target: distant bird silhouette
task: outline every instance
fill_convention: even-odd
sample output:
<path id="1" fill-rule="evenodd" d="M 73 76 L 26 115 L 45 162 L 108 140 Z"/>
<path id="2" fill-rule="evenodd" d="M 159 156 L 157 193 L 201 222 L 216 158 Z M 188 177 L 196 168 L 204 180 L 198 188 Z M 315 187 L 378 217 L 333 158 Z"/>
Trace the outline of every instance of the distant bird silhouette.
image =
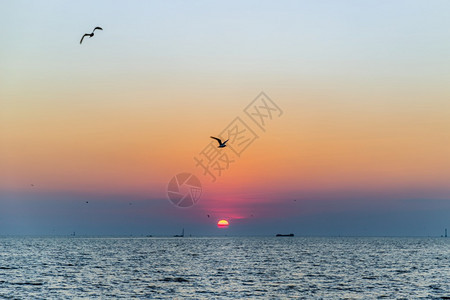
<path id="1" fill-rule="evenodd" d="M 210 215 L 208 213 L 207 217 L 210 218 Z"/>
<path id="2" fill-rule="evenodd" d="M 226 143 L 227 143 L 229 139 L 225 140 L 227 141 L 222 142 L 221 139 L 211 136 L 210 136 L 211 138 L 217 140 L 219 144 L 218 148 L 222 148 L 226 147 Z"/>
<path id="3" fill-rule="evenodd" d="M 31 184 L 31 187 L 34 187 L 34 184 Z"/>
<path id="4" fill-rule="evenodd" d="M 93 33 L 88 34 L 90 33 L 85 33 L 82 37 L 80 41 L 80 44 L 82 44 L 82 42 L 84 38 L 84 37 L 89 36 L 89 38 L 93 37 L 94 35 L 94 31 L 98 29 L 99 30 L 104 30 L 100 27 L 95 27 L 93 31 L 91 32 Z"/>
<path id="5" fill-rule="evenodd" d="M 90 202 L 87 201 L 84 203 L 88 204 Z"/>

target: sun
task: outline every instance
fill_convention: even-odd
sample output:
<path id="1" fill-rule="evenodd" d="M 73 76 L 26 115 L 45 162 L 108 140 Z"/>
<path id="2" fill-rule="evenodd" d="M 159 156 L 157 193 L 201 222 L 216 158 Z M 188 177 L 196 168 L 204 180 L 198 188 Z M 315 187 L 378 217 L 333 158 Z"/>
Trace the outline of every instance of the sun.
<path id="1" fill-rule="evenodd" d="M 227 228 L 229 226 L 229 222 L 227 220 L 221 219 L 223 220 L 218 221 L 217 225 L 219 229 L 220 228 Z"/>

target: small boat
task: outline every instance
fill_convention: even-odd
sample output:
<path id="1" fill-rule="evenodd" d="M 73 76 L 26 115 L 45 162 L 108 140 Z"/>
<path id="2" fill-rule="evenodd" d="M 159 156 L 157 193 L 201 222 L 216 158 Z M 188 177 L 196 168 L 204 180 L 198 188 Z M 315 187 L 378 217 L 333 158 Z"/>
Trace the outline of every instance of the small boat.
<path id="1" fill-rule="evenodd" d="M 175 235 L 172 237 L 184 237 L 184 227 L 182 230 L 182 234 L 180 235 Z"/>
<path id="2" fill-rule="evenodd" d="M 276 234 L 276 237 L 292 237 L 295 235 L 292 233 L 288 234 Z"/>

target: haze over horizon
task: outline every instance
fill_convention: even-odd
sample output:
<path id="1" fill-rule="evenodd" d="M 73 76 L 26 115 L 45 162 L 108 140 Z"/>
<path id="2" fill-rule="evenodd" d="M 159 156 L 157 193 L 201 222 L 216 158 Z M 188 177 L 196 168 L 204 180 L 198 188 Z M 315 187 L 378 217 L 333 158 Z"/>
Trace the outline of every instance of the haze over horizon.
<path id="1" fill-rule="evenodd" d="M 182 228 L 194 235 L 272 235 L 279 232 L 300 235 L 441 236 L 450 225 L 450 26 L 449 1 L 339 1 L 226 1 L 145 1 L 118 2 L 104 1 L 37 1 L 0 1 L 0 216 L 0 235 L 30 234 L 83 235 L 178 235 Z M 196 164 L 194 158 L 211 142 L 210 136 L 217 136 L 238 116 L 259 136 L 213 183 Z M 191 208 L 177 208 L 167 199 L 167 185 L 173 176 L 183 172 L 194 173 L 201 182 L 203 190 L 199 202 Z M 264 132 L 246 116 L 244 109 L 263 91 L 284 112 L 269 122 Z M 99 25 L 104 29 L 79 44 L 80 37 Z M 215 225 L 220 218 L 231 222 L 228 229 L 220 229 Z"/>

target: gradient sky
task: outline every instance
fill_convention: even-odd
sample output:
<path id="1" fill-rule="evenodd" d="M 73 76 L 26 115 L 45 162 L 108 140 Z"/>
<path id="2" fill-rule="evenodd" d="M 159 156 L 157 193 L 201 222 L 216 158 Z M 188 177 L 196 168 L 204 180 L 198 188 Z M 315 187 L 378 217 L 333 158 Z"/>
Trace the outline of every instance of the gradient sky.
<path id="1" fill-rule="evenodd" d="M 187 234 L 271 235 L 280 232 L 308 235 L 442 235 L 450 220 L 450 1 L 398 1 L 0 1 L 0 235 L 17 234 L 175 234 L 185 228 Z M 195 165 L 193 158 L 236 117 L 245 115 L 243 110 L 263 90 L 285 113 L 271 121 L 264 133 L 254 126 L 259 138 L 213 183 Z M 168 201 L 166 191 L 168 181 L 179 172 L 194 172 L 203 183 L 203 195 L 196 206 L 180 210 Z M 105 29 L 79 45 L 80 36 L 100 25 Z M 217 229 L 215 225 L 221 217 L 230 221 L 229 229 Z"/>

